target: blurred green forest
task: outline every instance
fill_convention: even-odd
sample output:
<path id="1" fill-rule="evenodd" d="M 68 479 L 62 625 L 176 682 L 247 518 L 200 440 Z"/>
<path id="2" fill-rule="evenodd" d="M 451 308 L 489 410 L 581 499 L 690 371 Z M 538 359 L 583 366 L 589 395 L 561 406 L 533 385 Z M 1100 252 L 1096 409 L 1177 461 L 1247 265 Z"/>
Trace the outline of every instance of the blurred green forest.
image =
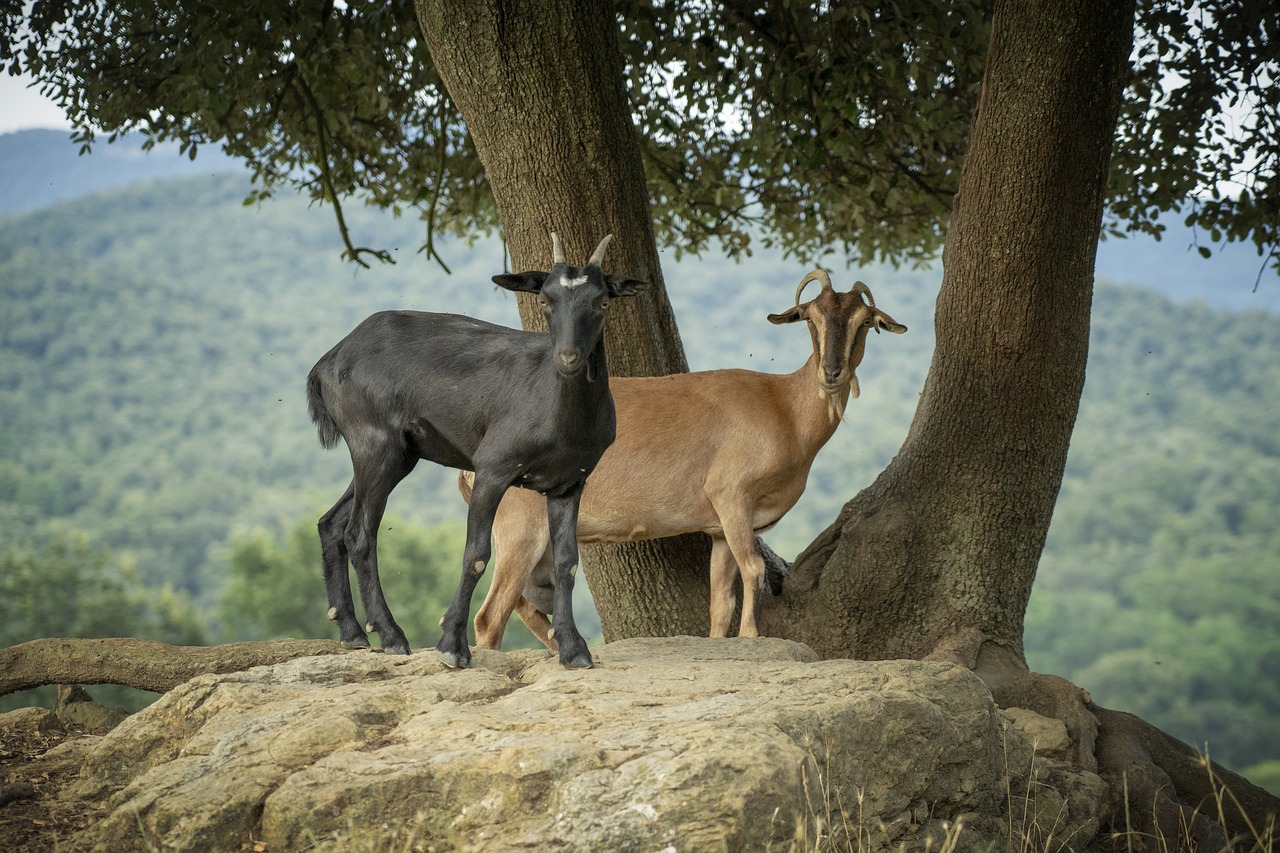
<path id="1" fill-rule="evenodd" d="M 391 307 L 452 311 L 517 325 L 514 299 L 488 281 L 506 262 L 500 241 L 448 242 L 439 248 L 453 275 L 417 255 L 422 225 L 363 210 L 346 211 L 357 243 L 392 248 L 400 263 L 365 271 L 341 262 L 331 213 L 289 197 L 246 208 L 247 181 L 239 173 L 131 184 L 0 220 L 0 646 L 45 636 L 145 636 L 172 642 L 207 643 L 273 636 L 330 636 L 313 521 L 344 489 L 351 471 L 344 451 L 322 452 L 306 414 L 303 386 L 309 366 L 364 316 Z M 1229 312 L 1135 287 L 1101 283 L 1096 293 L 1088 378 L 1066 475 L 1027 619 L 1027 654 L 1033 669 L 1061 674 L 1090 690 L 1101 705 L 1133 711 L 1276 791 L 1280 788 L 1280 445 L 1275 402 L 1280 396 L 1280 318 L 1260 311 Z M 859 374 L 864 394 L 849 406 L 847 421 L 817 459 L 804 499 L 767 538 L 782 555 L 792 557 L 894 456 L 908 428 L 933 349 L 932 311 L 940 270 L 845 269 L 845 259 L 824 258 L 843 287 L 855 276 L 869 283 L 880 305 L 911 330 L 904 336 L 873 336 Z M 693 369 L 734 366 L 785 373 L 801 366 L 811 347 L 803 329 L 770 326 L 763 316 L 791 305 L 795 283 L 814 263 L 759 253 L 741 266 L 718 258 L 664 258 L 666 280 Z M 392 496 L 381 567 L 390 600 L 415 649 L 434 644 L 437 621 L 456 584 L 464 511 L 452 472 L 423 464 Z M 507 636 L 514 644 L 531 641 L 515 619 Z"/>

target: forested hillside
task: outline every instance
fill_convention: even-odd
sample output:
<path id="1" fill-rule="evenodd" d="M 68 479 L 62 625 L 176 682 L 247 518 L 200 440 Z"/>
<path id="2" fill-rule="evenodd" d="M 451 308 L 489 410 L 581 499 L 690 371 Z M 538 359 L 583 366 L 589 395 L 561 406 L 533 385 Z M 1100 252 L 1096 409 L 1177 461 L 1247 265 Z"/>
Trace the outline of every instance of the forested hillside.
<path id="1" fill-rule="evenodd" d="M 177 143 L 168 143 L 147 151 L 142 150 L 143 139 L 131 136 L 109 145 L 104 139 L 93 145 L 89 154 L 80 157 L 80 145 L 72 141 L 70 131 L 25 130 L 0 136 L 0 215 L 39 210 L 58 202 L 133 183 L 179 177 L 203 176 L 240 170 L 238 164 L 213 149 L 202 149 L 196 161 L 180 154 Z"/>
<path id="2" fill-rule="evenodd" d="M 330 214 L 290 198 L 246 208 L 244 178 L 228 175 L 134 186 L 0 219 L 0 553 L 5 572 L 0 607 L 0 644 L 57 634 L 145 633 L 177 641 L 208 641 L 280 633 L 330 633 L 311 533 L 315 518 L 344 488 L 350 471 L 345 452 L 322 452 L 306 416 L 302 382 L 311 364 L 366 314 L 389 306 L 458 311 L 514 325 L 514 301 L 488 281 L 505 260 L 497 240 L 441 247 L 453 276 L 418 256 L 419 223 L 348 211 L 358 242 L 396 248 L 400 264 L 366 271 L 341 263 Z M 1075 679 L 1106 706 L 1135 711 L 1237 768 L 1280 759 L 1280 455 L 1273 404 L 1280 392 L 1280 319 L 1268 314 L 1227 312 L 1104 283 L 1097 291 L 1087 386 L 1065 481 L 1027 621 L 1030 665 Z M 837 267 L 836 280 L 865 279 L 883 308 L 911 328 L 905 336 L 871 336 L 860 375 L 863 394 L 817 462 L 804 500 L 767 538 L 785 557 L 795 555 L 896 452 L 910 422 L 932 350 L 931 314 L 939 272 Z M 738 366 L 778 372 L 799 368 L 811 346 L 803 328 L 771 326 L 763 316 L 791 305 L 795 283 L 813 264 L 762 254 L 744 263 L 668 259 L 666 275 L 692 367 Z M 456 581 L 452 546 L 464 511 L 449 473 L 423 464 L 392 498 L 389 543 L 403 537 L 383 576 L 423 596 L 397 610 L 422 621 L 409 641 L 427 647 L 439 607 Z M 89 619 L 95 594 L 111 600 L 107 611 Z M 66 592 L 83 586 L 83 602 Z"/>

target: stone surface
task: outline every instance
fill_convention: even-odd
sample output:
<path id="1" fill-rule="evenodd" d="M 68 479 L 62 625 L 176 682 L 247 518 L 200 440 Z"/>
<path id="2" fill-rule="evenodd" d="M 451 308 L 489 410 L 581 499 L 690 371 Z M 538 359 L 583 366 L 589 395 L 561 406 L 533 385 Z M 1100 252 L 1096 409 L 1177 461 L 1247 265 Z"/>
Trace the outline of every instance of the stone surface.
<path id="1" fill-rule="evenodd" d="M 96 742 L 63 799 L 101 807 L 100 817 L 67 844 L 70 850 L 237 850 L 252 839 L 269 851 L 389 849 L 729 851 L 853 846 L 857 849 L 936 849 L 960 821 L 960 851 L 1006 840 L 1012 790 L 1031 808 L 1057 811 L 1056 836 L 1096 833 L 1097 815 L 1078 799 L 1090 780 L 1065 779 L 993 703 L 985 686 L 966 668 L 919 662 L 819 661 L 808 647 L 777 639 L 672 638 L 622 641 L 596 649 L 596 669 L 568 671 L 543 652 L 476 651 L 473 670 L 446 670 L 430 651 L 403 658 L 376 654 L 307 658 L 230 675 L 200 677 L 179 687 Z"/>
<path id="2" fill-rule="evenodd" d="M 1004 711 L 1012 720 L 1014 725 L 1031 741 L 1036 751 L 1064 757 L 1071 744 L 1066 725 L 1062 721 L 1043 716 L 1033 711 L 1021 708 L 1009 708 Z"/>

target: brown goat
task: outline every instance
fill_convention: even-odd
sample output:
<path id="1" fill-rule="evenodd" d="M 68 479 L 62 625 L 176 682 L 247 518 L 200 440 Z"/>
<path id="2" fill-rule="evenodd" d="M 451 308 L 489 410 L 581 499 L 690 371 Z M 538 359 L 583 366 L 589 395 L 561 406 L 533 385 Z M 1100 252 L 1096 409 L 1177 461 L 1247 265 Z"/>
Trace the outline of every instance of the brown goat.
<path id="1" fill-rule="evenodd" d="M 755 544 L 756 533 L 774 525 L 801 497 L 813 459 L 836 430 L 848 398 L 860 394 L 855 371 L 863 356 L 867 332 L 873 328 L 900 334 L 907 330 L 878 308 L 867 286 L 859 281 L 847 292 L 834 291 L 826 271 L 814 270 L 798 283 L 794 308 L 767 317 L 774 324 L 807 321 L 815 351 L 797 372 L 781 375 L 729 369 L 646 378 L 613 378 L 611 389 L 617 414 L 617 436 L 585 483 L 576 532 L 579 542 L 615 543 L 704 531 L 712 537 L 710 636 L 727 637 L 735 604 L 734 579 L 741 575 L 744 594 L 739 636 L 759 636 L 755 618 L 766 569 Z M 477 645 L 499 649 L 506 623 L 513 609 L 548 648 L 557 648 L 547 615 L 524 595 L 535 569 L 549 571 L 545 498 L 533 491 L 511 488 L 502 499 L 493 526 L 496 561 L 491 588 L 475 620 Z M 799 300 L 807 283 L 817 280 L 822 286 L 818 296 L 802 305 Z M 459 484 L 465 498 L 470 496 L 470 474 L 462 474 Z"/>

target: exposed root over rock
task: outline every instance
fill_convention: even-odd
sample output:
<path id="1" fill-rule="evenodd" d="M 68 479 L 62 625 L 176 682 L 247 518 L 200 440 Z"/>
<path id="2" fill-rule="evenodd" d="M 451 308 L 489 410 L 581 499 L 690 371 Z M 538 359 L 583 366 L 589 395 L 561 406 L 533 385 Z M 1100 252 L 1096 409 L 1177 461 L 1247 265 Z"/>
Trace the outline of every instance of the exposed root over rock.
<path id="1" fill-rule="evenodd" d="M 1000 708 L 1022 708 L 1064 722 L 1072 741 L 1067 760 L 1080 769 L 1097 773 L 1108 785 L 1114 834 L 1127 842 L 1140 841 L 1134 849 L 1172 850 L 1177 849 L 1270 851 L 1276 849 L 1280 799 L 1217 764 L 1184 743 L 1132 714 L 1110 710 L 1094 704 L 1088 692 L 1057 676 L 1027 673 L 993 688 L 993 696 Z"/>
<path id="2" fill-rule="evenodd" d="M 283 640 L 226 644 L 206 647 L 174 646 L 159 642 L 129 638 L 108 639 L 39 639 L 0 650 L 0 695 L 51 684 L 115 684 L 162 693 L 198 675 L 210 673 L 219 674 L 240 671 L 256 666 L 280 663 L 299 657 L 353 651 L 333 640 Z"/>

